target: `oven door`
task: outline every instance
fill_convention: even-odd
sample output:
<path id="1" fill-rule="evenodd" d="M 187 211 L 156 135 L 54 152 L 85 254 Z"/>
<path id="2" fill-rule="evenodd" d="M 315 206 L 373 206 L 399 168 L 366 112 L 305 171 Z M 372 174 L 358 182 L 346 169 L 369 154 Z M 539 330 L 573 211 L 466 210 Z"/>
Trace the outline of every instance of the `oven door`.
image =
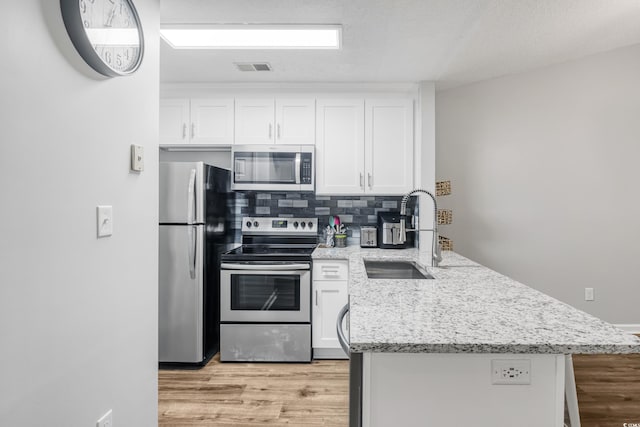
<path id="1" fill-rule="evenodd" d="M 221 322 L 296 322 L 301 323 L 310 322 L 310 267 L 309 263 L 268 265 L 262 264 L 242 264 L 222 263 L 221 268 L 220 296 L 221 306 Z"/>

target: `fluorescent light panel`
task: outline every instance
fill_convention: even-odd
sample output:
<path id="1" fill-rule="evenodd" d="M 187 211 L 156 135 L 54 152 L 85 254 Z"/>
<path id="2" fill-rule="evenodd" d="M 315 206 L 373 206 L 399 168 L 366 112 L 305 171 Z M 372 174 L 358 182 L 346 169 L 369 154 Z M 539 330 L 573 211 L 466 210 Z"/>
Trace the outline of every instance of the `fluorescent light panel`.
<path id="1" fill-rule="evenodd" d="M 176 49 L 341 49 L 341 25 L 218 25 L 186 24 L 184 25 L 162 25 L 160 32 L 162 38 L 171 46 Z"/>

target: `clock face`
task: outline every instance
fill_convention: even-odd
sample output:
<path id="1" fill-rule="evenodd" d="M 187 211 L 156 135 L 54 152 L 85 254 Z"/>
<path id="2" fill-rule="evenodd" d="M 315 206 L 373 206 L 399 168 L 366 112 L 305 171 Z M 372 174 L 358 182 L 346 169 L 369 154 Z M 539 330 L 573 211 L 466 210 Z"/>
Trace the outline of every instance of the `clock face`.
<path id="1" fill-rule="evenodd" d="M 143 36 L 139 18 L 131 0 L 61 0 L 64 21 L 70 36 L 76 48 L 87 63 L 99 72 L 108 76 L 126 75 L 132 73 L 139 67 L 143 52 Z"/>

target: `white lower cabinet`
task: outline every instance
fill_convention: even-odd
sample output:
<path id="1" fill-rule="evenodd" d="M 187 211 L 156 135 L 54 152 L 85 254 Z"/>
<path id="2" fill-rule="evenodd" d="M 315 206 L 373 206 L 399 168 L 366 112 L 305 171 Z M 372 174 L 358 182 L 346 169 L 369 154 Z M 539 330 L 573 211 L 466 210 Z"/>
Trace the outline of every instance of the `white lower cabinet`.
<path id="1" fill-rule="evenodd" d="M 320 260 L 314 261 L 313 272 L 313 298 L 312 321 L 312 336 L 313 358 L 318 359 L 346 359 L 347 357 L 340 345 L 337 337 L 336 324 L 338 313 L 343 306 L 348 303 L 348 260 Z"/>

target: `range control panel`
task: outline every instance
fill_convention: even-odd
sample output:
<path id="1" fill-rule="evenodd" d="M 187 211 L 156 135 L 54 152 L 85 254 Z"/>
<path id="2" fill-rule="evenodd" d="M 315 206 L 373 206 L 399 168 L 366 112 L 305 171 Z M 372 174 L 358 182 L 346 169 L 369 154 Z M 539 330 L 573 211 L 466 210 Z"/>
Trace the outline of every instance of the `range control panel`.
<path id="1" fill-rule="evenodd" d="M 242 232 L 247 234 L 256 233 L 271 233 L 278 234 L 282 233 L 291 234 L 317 234 L 318 218 L 294 218 L 272 217 L 243 217 L 242 222 Z"/>

